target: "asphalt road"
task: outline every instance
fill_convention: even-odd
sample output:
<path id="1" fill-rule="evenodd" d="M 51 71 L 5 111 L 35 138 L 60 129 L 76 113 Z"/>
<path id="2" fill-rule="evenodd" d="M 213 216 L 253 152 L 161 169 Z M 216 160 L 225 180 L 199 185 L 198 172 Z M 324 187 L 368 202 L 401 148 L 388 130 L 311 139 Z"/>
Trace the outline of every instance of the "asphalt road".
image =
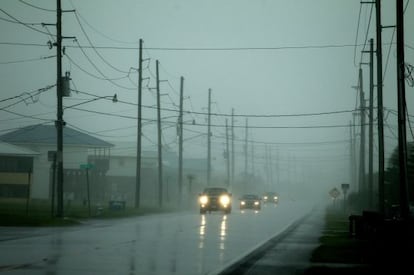
<path id="1" fill-rule="evenodd" d="M 287 201 L 280 203 L 277 207 L 271 206 L 265 207 L 259 212 L 248 210 L 243 212 L 234 207 L 232 213 L 227 215 L 217 212 L 203 215 L 193 212 L 185 212 L 155 215 L 116 220 L 92 220 L 83 225 L 67 228 L 16 228 L 0 227 L 0 273 L 6 274 L 136 274 L 217 274 L 261 248 L 270 240 L 275 240 L 281 233 L 286 231 L 312 209 L 312 204 L 303 202 Z"/>

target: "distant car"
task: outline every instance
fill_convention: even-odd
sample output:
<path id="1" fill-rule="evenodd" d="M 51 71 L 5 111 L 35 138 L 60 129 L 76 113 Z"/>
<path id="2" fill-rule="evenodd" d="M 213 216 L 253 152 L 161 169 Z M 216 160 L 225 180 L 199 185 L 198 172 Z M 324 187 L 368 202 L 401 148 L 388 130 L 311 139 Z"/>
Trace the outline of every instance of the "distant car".
<path id="1" fill-rule="evenodd" d="M 263 202 L 265 203 L 269 203 L 278 204 L 279 200 L 279 196 L 278 193 L 274 192 L 266 192 L 263 196 Z"/>
<path id="2" fill-rule="evenodd" d="M 199 198 L 200 214 L 203 214 L 207 212 L 218 211 L 222 211 L 227 214 L 231 213 L 232 207 L 232 196 L 230 192 L 226 188 L 218 187 L 209 187 L 205 188 L 201 194 L 199 194 Z"/>
<path id="3" fill-rule="evenodd" d="M 244 194 L 240 199 L 240 208 L 241 210 L 248 209 L 261 210 L 261 199 L 258 195 L 252 194 Z"/>

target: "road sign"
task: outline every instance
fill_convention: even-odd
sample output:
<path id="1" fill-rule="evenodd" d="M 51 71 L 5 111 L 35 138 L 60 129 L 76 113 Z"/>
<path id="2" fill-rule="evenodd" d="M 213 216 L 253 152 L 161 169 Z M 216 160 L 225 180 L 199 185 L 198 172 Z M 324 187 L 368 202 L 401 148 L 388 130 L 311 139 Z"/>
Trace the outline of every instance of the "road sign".
<path id="1" fill-rule="evenodd" d="M 87 164 L 80 164 L 80 169 L 90 169 L 94 168 L 94 164 L 90 163 L 85 163 Z"/>
<path id="2" fill-rule="evenodd" d="M 335 186 L 334 188 L 330 190 L 329 194 L 332 198 L 336 199 L 340 194 L 340 192 Z"/>

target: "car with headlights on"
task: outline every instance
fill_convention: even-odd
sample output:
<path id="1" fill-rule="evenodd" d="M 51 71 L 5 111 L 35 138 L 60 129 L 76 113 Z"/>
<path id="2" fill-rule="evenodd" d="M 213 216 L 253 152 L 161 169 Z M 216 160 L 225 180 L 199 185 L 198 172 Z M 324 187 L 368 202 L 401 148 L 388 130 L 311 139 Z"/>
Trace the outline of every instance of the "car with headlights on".
<path id="1" fill-rule="evenodd" d="M 213 211 L 222 211 L 227 214 L 231 213 L 232 207 L 232 196 L 230 192 L 226 188 L 220 187 L 206 187 L 201 194 L 199 194 L 198 200 L 200 208 L 200 214 L 204 214 L 208 211 L 210 213 Z"/>
<path id="2" fill-rule="evenodd" d="M 249 209 L 257 210 L 261 210 L 261 200 L 260 196 L 253 194 L 244 194 L 240 199 L 240 210 Z"/>
<path id="3" fill-rule="evenodd" d="M 265 204 L 268 203 L 278 204 L 279 200 L 279 197 L 278 193 L 274 192 L 266 192 L 263 196 L 263 201 Z"/>

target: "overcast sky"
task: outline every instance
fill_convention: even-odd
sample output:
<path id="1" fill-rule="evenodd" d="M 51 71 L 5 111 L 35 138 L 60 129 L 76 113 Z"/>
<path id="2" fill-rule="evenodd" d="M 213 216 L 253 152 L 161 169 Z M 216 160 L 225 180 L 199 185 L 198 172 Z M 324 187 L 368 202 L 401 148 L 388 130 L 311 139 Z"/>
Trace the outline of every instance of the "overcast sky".
<path id="1" fill-rule="evenodd" d="M 64 110 L 64 118 L 68 126 L 108 141 L 136 141 L 138 42 L 141 38 L 144 42 L 144 75 L 143 90 L 144 149 L 153 149 L 156 138 L 156 120 L 155 61 L 160 60 L 160 70 L 163 125 L 163 143 L 173 151 L 177 150 L 176 126 L 181 76 L 185 78 L 184 91 L 185 129 L 185 157 L 206 157 L 207 119 L 208 89 L 212 90 L 212 148 L 216 166 L 220 165 L 225 147 L 225 122 L 234 107 L 236 127 L 244 127 L 248 116 L 248 138 L 254 145 L 255 164 L 263 166 L 266 142 L 271 147 L 273 161 L 278 162 L 280 170 L 295 172 L 303 181 L 309 171 L 325 174 L 325 181 L 349 182 L 349 124 L 353 116 L 351 112 L 359 104 L 356 90 L 359 62 L 368 62 L 368 54 L 361 55 L 366 39 L 375 38 L 375 8 L 368 4 L 361 5 L 359 0 L 226 0 L 124 0 L 120 1 L 100 0 L 62 0 L 63 9 L 77 11 L 62 13 L 62 34 L 69 38 L 64 40 L 63 72 L 70 72 L 72 89 L 79 91 L 64 99 L 64 107 L 101 97 L 107 97 Z M 54 26 L 43 27 L 38 23 L 56 23 L 56 1 L 48 0 L 28 1 L 2 0 L 0 18 L 0 54 L 1 102 L 0 133 L 32 124 L 52 122 L 56 119 L 56 99 L 54 87 L 46 91 L 38 90 L 56 84 L 56 50 L 47 48 L 47 42 L 56 40 Z M 383 33 L 384 73 L 384 107 L 396 111 L 395 45 L 390 48 L 394 29 L 385 29 Z M 413 25 L 414 4 L 406 1 L 406 62 L 413 65 Z M 397 120 L 393 113 L 386 113 L 387 123 L 393 130 L 385 129 L 386 157 L 390 154 L 396 144 Z M 383 25 L 395 25 L 395 1 L 383 1 Z M 235 128 L 237 157 L 242 166 L 244 128 Z M 407 103 L 409 112 L 413 115 L 413 88 L 407 85 Z M 363 65 L 364 75 L 364 88 L 368 99 L 368 66 Z M 116 93 L 120 102 L 114 103 L 107 99 Z M 301 115 L 276 117 L 274 115 Z M 20 96 L 12 100 L 5 99 Z"/>

